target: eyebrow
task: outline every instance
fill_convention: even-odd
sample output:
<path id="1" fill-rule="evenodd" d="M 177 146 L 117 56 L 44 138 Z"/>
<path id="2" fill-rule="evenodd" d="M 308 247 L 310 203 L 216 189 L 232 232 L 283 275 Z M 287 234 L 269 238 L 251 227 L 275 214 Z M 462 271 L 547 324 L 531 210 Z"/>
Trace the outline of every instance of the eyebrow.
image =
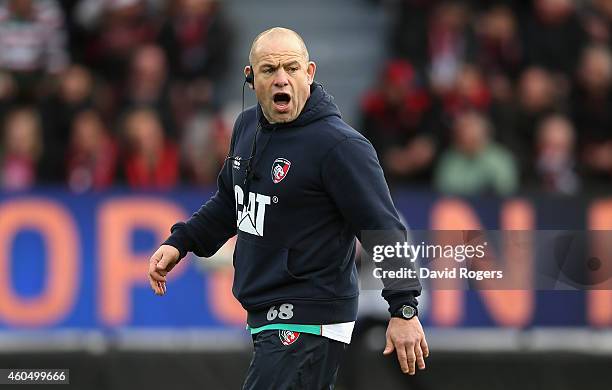
<path id="1" fill-rule="evenodd" d="M 265 63 L 261 65 L 260 64 L 260 69 L 265 69 L 267 68 L 276 69 L 280 66 L 277 64 Z M 281 65 L 284 67 L 286 67 L 296 65 L 300 66 L 300 62 L 297 60 L 293 60 L 289 62 Z"/>

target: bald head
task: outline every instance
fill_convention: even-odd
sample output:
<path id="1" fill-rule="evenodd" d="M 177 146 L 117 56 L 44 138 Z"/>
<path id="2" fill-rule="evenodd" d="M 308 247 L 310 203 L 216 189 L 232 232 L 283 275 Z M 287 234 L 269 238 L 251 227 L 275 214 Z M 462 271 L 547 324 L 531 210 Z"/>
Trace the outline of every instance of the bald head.
<path id="1" fill-rule="evenodd" d="M 306 62 L 309 62 L 309 54 L 305 44 L 301 36 L 296 31 L 281 27 L 274 27 L 259 34 L 252 43 L 249 55 L 249 63 L 253 64 L 257 58 L 257 53 L 260 47 L 271 41 L 279 40 L 292 41 L 292 40 L 296 43 Z"/>

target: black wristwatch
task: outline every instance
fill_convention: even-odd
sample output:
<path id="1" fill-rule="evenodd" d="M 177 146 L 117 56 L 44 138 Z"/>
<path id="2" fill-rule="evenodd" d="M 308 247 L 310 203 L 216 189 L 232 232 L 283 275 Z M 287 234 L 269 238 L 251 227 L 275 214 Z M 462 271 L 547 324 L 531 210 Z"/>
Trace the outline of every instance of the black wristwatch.
<path id="1" fill-rule="evenodd" d="M 416 307 L 408 305 L 403 305 L 390 316 L 393 317 L 400 318 L 404 319 L 409 320 L 418 315 L 418 311 Z"/>

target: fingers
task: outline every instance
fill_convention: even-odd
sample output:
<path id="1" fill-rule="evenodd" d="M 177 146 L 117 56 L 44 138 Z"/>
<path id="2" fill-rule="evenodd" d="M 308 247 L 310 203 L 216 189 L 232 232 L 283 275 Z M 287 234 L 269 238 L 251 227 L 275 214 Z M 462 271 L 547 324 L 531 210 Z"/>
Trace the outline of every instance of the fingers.
<path id="1" fill-rule="evenodd" d="M 423 337 L 422 336 L 420 345 L 423 352 L 424 357 L 427 358 L 429 355 L 429 348 L 425 337 Z"/>
<path id="2" fill-rule="evenodd" d="M 162 255 L 158 258 L 157 267 L 156 265 L 157 270 L 164 270 L 166 273 L 171 271 L 178 262 L 179 258 L 179 253 L 177 249 L 167 245 L 163 245 L 158 251 Z M 164 273 L 161 274 L 165 275 Z"/>
<path id="3" fill-rule="evenodd" d="M 409 365 L 408 358 L 406 350 L 406 348 L 402 346 L 402 347 L 397 346 L 396 349 L 398 362 L 403 373 L 409 373 Z"/>
<path id="4" fill-rule="evenodd" d="M 429 350 L 424 337 L 417 338 L 415 341 L 401 340 L 393 340 L 387 337 L 387 344 L 383 353 L 386 355 L 390 354 L 394 349 L 396 352 L 398 361 L 402 372 L 411 375 L 415 375 L 416 369 L 423 370 L 426 368 L 425 359 L 429 354 Z"/>
<path id="5" fill-rule="evenodd" d="M 168 266 L 172 260 L 169 256 L 162 256 L 162 257 L 156 266 L 157 270 L 162 270 L 169 271 L 171 270 L 166 268 L 168 268 Z"/>
<path id="6" fill-rule="evenodd" d="M 416 359 L 416 365 L 420 371 L 425 369 L 425 364 L 423 352 L 420 343 L 416 343 L 414 348 L 414 352 Z"/>
<path id="7" fill-rule="evenodd" d="M 387 336 L 386 339 L 386 344 L 385 348 L 383 352 L 384 355 L 388 355 L 392 353 L 394 350 L 394 346 L 389 336 Z"/>
<path id="8" fill-rule="evenodd" d="M 397 352 L 397 356 L 400 367 L 403 373 L 410 375 L 414 375 L 416 372 L 416 366 L 418 365 L 419 369 L 424 369 L 425 365 L 422 352 L 419 344 L 404 343 L 394 346 Z"/>
<path id="9" fill-rule="evenodd" d="M 150 285 L 155 294 L 160 296 L 165 294 L 165 283 L 161 282 L 155 280 L 149 276 L 149 279 Z"/>
<path id="10" fill-rule="evenodd" d="M 164 261 L 164 256 L 163 252 L 161 247 L 151 256 L 149 263 L 149 277 L 158 282 L 166 282 L 165 274 L 166 276 L 167 272 L 165 269 L 168 261 Z"/>
<path id="11" fill-rule="evenodd" d="M 410 375 L 414 375 L 416 371 L 415 367 L 416 359 L 415 351 L 413 346 L 409 344 L 409 345 L 406 346 L 406 357 L 408 369 L 407 371 L 403 371 L 404 373 L 408 373 Z"/>
<path id="12" fill-rule="evenodd" d="M 159 288 L 159 286 L 155 280 L 153 280 L 149 275 L 149 282 L 152 289 L 156 295 L 160 295 L 161 291 Z"/>
<path id="13" fill-rule="evenodd" d="M 154 269 L 149 271 L 149 277 L 156 281 L 161 282 L 166 282 L 165 272 L 161 272 Z"/>
<path id="14" fill-rule="evenodd" d="M 163 260 L 163 252 L 160 247 L 151 257 L 149 263 L 148 277 L 151 287 L 155 294 L 161 296 L 166 293 L 166 277 L 167 271 L 163 269 L 158 269 L 158 266 L 161 260 Z"/>

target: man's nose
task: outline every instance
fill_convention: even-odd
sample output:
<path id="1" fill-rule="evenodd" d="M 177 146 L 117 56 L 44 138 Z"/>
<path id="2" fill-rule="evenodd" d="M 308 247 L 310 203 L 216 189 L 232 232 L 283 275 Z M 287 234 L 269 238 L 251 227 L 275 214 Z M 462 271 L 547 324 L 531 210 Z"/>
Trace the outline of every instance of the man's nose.
<path id="1" fill-rule="evenodd" d="M 288 85 L 288 76 L 284 69 L 282 68 L 281 68 L 276 72 L 274 80 L 274 85 L 278 87 L 283 87 L 287 85 Z"/>

